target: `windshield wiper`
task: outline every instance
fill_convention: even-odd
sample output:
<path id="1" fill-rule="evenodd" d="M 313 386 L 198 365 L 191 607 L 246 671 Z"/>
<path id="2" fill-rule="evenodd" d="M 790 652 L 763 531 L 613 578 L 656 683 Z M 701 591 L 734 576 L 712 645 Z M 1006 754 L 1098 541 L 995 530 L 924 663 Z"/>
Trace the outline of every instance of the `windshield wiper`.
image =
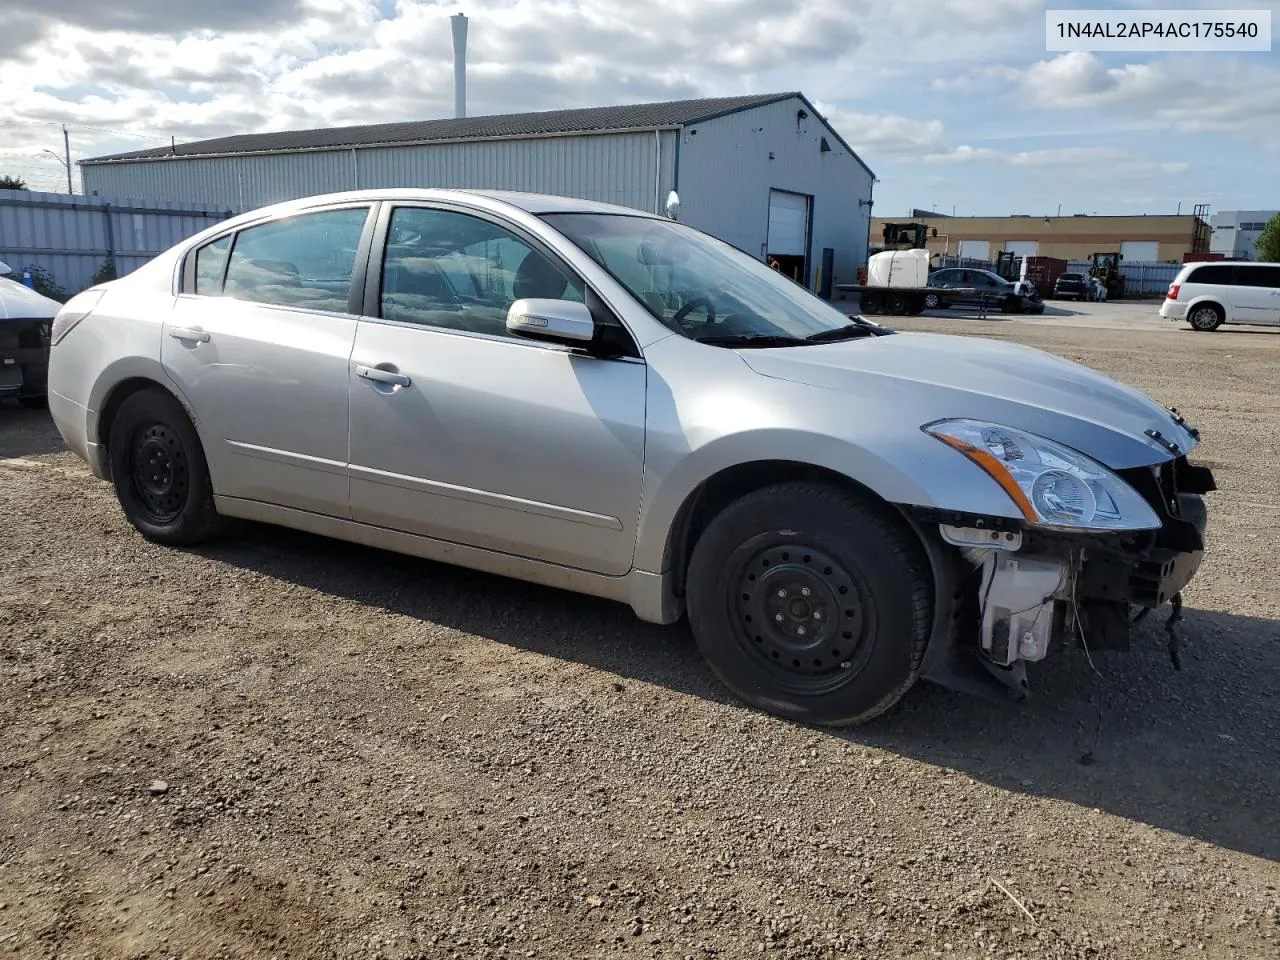
<path id="1" fill-rule="evenodd" d="M 695 338 L 695 342 L 711 345 L 731 347 L 735 346 L 754 347 L 760 348 L 802 345 L 808 342 L 804 339 L 783 335 L 747 334 L 749 335 L 726 335 Z"/>
<path id="2" fill-rule="evenodd" d="M 805 342 L 814 343 L 834 342 L 849 339 L 874 336 L 878 335 L 881 331 L 866 325 L 858 323 L 852 323 L 846 326 L 822 331 L 810 335 L 805 338 Z"/>

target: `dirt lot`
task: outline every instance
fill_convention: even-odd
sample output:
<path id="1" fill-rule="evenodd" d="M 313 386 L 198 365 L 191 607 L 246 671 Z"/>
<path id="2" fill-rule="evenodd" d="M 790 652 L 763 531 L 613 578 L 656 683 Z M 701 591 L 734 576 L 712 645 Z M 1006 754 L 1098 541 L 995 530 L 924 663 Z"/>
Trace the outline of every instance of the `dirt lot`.
<path id="1" fill-rule="evenodd" d="M 1211 496 L 1210 556 L 1187 595 L 1183 671 L 1173 672 L 1154 616 L 1133 652 L 1095 654 L 1099 675 L 1071 654 L 1037 665 L 1029 704 L 990 703 L 923 685 L 872 727 L 839 734 L 780 722 L 731 702 L 704 670 L 684 629 L 645 627 L 619 606 L 269 528 L 244 526 L 213 547 L 183 553 L 146 544 L 123 520 L 110 491 L 64 450 L 45 415 L 0 405 L 0 957 L 44 957 L 1068 957 L 1280 956 L 1280 423 L 1280 333 L 1078 328 L 1063 324 L 918 318 L 898 325 L 1012 337 L 1091 364 L 1176 405 L 1205 430 L 1201 458 L 1215 466 L 1222 491 Z"/>

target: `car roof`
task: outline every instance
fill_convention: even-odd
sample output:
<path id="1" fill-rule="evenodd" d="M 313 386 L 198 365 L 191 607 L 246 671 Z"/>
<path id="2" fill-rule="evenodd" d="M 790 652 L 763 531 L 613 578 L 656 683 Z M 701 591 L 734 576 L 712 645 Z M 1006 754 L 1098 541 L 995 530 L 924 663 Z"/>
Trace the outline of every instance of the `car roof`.
<path id="1" fill-rule="evenodd" d="M 256 214 L 274 213 L 345 202 L 372 201 L 452 201 L 488 207 L 500 204 L 516 208 L 530 214 L 563 213 L 596 213 L 659 218 L 655 213 L 603 202 L 546 194 L 499 190 L 436 188 L 406 188 L 352 190 L 301 198 L 250 211 Z"/>

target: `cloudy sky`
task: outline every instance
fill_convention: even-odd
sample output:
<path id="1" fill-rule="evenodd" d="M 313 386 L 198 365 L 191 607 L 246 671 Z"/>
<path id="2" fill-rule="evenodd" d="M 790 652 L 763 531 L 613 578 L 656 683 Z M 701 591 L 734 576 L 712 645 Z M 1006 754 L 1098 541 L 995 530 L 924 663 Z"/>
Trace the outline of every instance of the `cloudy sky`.
<path id="1" fill-rule="evenodd" d="M 1209 202 L 1213 209 L 1280 208 L 1280 44 L 1273 53 L 1047 54 L 1042 0 L 464 0 L 0 0 L 0 171 L 20 174 L 35 189 L 66 189 L 62 165 L 43 150 L 62 151 L 61 123 L 70 128 L 73 158 L 241 132 L 443 117 L 452 112 L 450 14 L 470 16 L 468 108 L 472 115 L 797 89 L 805 92 L 878 174 L 876 213 L 899 216 L 918 206 L 974 214 L 1167 211 Z M 1280 0 L 1077 0 L 1052 7 L 1271 9 L 1280 26 Z"/>

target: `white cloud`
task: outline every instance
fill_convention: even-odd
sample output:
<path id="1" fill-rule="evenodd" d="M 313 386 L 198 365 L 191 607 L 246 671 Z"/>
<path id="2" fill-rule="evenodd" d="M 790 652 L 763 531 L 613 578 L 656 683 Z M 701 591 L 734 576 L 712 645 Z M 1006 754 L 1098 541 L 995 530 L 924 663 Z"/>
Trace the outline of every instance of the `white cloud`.
<path id="1" fill-rule="evenodd" d="M 978 161 L 987 161 L 1004 159 L 1004 155 L 997 151 L 989 148 L 978 148 L 968 145 L 961 145 L 946 151 L 928 154 L 923 158 L 926 163 L 968 163 Z"/>
<path id="2" fill-rule="evenodd" d="M 1198 156 L 1224 163 L 1244 163 L 1218 142 L 1257 144 L 1280 138 L 1280 72 L 1273 59 L 1229 56 L 1107 59 L 1084 53 L 1043 55 L 1043 0 L 853 0 L 823 5 L 804 0 L 352 0 L 46 0 L 21 6 L 1 0 L 0 51 L 0 171 L 12 168 L 56 189 L 63 169 L 42 150 L 61 148 L 61 122 L 71 123 L 76 157 L 234 133 L 449 116 L 453 102 L 449 16 L 462 8 L 471 18 L 468 87 L 472 114 L 802 89 L 884 180 L 962 171 L 967 182 L 983 171 L 1034 176 L 1065 169 L 1103 184 L 1112 175 L 1167 177 L 1185 174 Z M 1097 129 L 1133 131 L 1145 124 L 1183 134 L 1182 139 L 1141 141 L 1088 136 Z M 1059 136 L 1064 148 L 1047 150 L 1026 134 Z M 1173 154 L 1145 156 L 1158 145 Z"/>
<path id="3" fill-rule="evenodd" d="M 936 118 L 922 119 L 893 114 L 879 114 L 861 113 L 830 105 L 822 101 L 814 103 L 831 124 L 833 128 L 861 154 L 880 156 L 893 155 L 913 155 L 942 148 L 944 139 L 944 124 Z"/>

